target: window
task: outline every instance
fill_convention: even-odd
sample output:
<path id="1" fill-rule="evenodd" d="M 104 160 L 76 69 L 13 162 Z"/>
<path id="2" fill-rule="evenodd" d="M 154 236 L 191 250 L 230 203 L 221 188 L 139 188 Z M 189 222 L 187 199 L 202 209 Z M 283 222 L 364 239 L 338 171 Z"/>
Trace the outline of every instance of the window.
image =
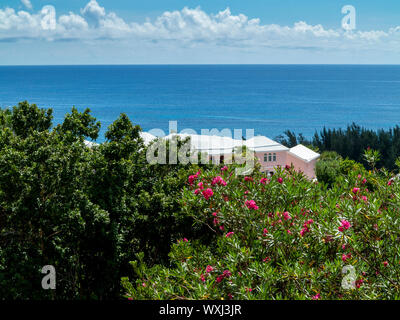
<path id="1" fill-rule="evenodd" d="M 276 159 L 276 153 L 274 153 L 273 156 L 273 160 L 275 163 Z"/>
<path id="2" fill-rule="evenodd" d="M 268 160 L 268 155 L 266 154 L 264 154 L 264 162 L 267 162 Z"/>
<path id="3" fill-rule="evenodd" d="M 271 162 L 272 160 L 272 156 L 270 152 L 268 155 L 268 161 Z"/>

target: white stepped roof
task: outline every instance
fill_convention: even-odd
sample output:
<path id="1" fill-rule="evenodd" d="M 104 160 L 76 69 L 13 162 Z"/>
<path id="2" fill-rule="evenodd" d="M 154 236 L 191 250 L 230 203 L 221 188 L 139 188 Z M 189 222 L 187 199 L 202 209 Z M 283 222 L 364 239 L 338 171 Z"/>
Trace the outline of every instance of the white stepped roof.
<path id="1" fill-rule="evenodd" d="M 186 134 L 174 134 L 169 135 L 164 138 L 169 139 L 175 136 L 179 136 L 183 140 L 189 137 L 191 138 L 191 143 L 192 147 L 198 151 L 202 152 L 206 152 L 209 154 L 213 154 L 232 153 L 233 148 L 244 145 L 243 140 L 237 140 L 227 137 L 222 136 L 218 136 Z"/>
<path id="2" fill-rule="evenodd" d="M 285 151 L 290 149 L 286 147 L 281 144 L 270 139 L 264 136 L 256 136 L 252 138 L 245 141 L 245 144 L 248 148 L 257 152 L 279 151 Z"/>
<path id="3" fill-rule="evenodd" d="M 300 144 L 290 149 L 289 152 L 294 155 L 301 159 L 306 161 L 309 162 L 318 158 L 321 155 L 308 148 L 303 145 Z"/>

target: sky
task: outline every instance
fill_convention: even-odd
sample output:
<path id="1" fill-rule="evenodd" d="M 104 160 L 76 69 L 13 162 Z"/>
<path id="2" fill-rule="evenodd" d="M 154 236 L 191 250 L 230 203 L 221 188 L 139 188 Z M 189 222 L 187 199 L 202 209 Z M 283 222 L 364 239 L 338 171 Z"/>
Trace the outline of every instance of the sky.
<path id="1" fill-rule="evenodd" d="M 384 4 L 374 0 L 218 0 L 3 0 L 0 3 L 0 65 L 129 64 L 330 64 L 400 64 L 400 0 L 385 0 Z M 352 6 L 349 10 L 341 12 L 344 6 Z"/>

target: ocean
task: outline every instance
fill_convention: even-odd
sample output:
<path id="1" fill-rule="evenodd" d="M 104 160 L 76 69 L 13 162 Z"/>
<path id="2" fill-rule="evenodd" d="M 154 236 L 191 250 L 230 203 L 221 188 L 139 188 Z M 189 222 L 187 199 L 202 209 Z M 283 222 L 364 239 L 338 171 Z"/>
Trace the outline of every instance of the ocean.
<path id="1" fill-rule="evenodd" d="M 104 141 L 104 134 L 110 124 L 122 113 L 126 113 L 134 124 L 139 124 L 145 132 L 155 128 L 164 130 L 168 135 L 169 121 L 177 121 L 179 131 L 188 127 L 198 132 L 202 129 L 254 129 L 255 133 L 274 138 L 288 129 L 309 137 L 324 127 L 331 128 L 342 128 L 353 122 L 372 129 L 387 128 L 400 124 L 400 66 L 386 65 L 129 65 L 125 66 L 0 66 L 0 108 L 6 108 L 26 99 L 42 108 L 54 108 L 54 125 L 62 122 L 64 115 L 75 105 L 80 111 L 90 107 L 92 114 L 103 124 L 98 142 Z"/>

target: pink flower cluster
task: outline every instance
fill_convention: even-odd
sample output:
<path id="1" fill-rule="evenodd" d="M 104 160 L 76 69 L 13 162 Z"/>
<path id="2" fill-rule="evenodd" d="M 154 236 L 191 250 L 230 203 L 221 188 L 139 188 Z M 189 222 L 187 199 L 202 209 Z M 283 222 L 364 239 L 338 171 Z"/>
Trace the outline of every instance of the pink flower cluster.
<path id="1" fill-rule="evenodd" d="M 222 275 L 220 275 L 216 278 L 216 282 L 219 283 L 225 278 L 229 278 L 232 274 L 229 270 L 225 270 Z"/>
<path id="2" fill-rule="evenodd" d="M 195 175 L 191 175 L 188 177 L 188 181 L 190 185 L 193 185 L 193 182 L 200 176 L 201 172 L 200 169 Z"/>
<path id="3" fill-rule="evenodd" d="M 300 235 L 303 236 L 308 232 L 310 232 L 309 224 L 310 226 L 314 221 L 311 219 L 307 220 L 303 225 L 303 227 L 301 231 L 300 230 Z"/>
<path id="4" fill-rule="evenodd" d="M 342 261 L 345 262 L 346 262 L 347 259 L 351 258 L 351 253 L 347 254 L 342 254 Z"/>
<path id="5" fill-rule="evenodd" d="M 246 200 L 245 203 L 246 206 L 250 209 L 254 210 L 258 210 L 260 208 L 255 204 L 257 203 L 253 200 Z"/>
<path id="6" fill-rule="evenodd" d="M 244 180 L 247 181 L 251 181 L 252 183 L 253 179 L 252 177 L 245 176 Z"/>
<path id="7" fill-rule="evenodd" d="M 341 233 L 342 232 L 346 229 L 346 230 L 350 228 L 351 226 L 351 224 L 346 220 L 341 220 L 341 227 L 340 225 L 338 229 Z"/>
<path id="8" fill-rule="evenodd" d="M 210 188 L 208 188 L 204 190 L 203 189 L 202 193 L 205 199 L 207 200 L 211 197 L 214 195 L 212 194 L 214 194 L 212 189 Z"/>
<path id="9" fill-rule="evenodd" d="M 267 178 L 261 178 L 260 181 L 260 183 L 264 185 L 269 182 L 269 179 Z"/>
<path id="10" fill-rule="evenodd" d="M 212 185 L 216 185 L 216 184 L 224 186 L 228 185 L 227 184 L 224 179 L 220 176 L 215 177 L 212 181 Z"/>
<path id="11" fill-rule="evenodd" d="M 290 214 L 288 213 L 290 212 L 283 212 L 283 216 L 285 220 L 290 220 L 291 218 Z"/>

